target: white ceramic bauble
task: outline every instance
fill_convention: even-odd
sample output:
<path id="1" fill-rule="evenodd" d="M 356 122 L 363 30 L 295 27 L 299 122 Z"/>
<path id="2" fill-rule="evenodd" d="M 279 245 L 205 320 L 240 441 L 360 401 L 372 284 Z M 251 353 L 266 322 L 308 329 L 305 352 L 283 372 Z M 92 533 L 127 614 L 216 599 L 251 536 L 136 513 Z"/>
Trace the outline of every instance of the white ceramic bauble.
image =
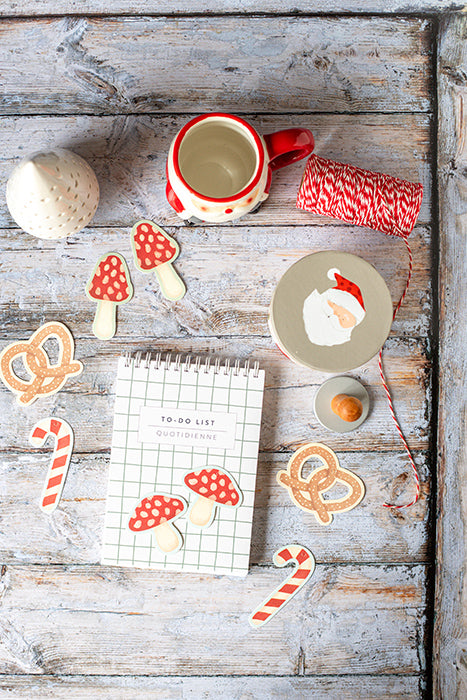
<path id="1" fill-rule="evenodd" d="M 95 173 L 84 159 L 68 150 L 60 148 L 55 148 L 48 151 L 36 153 L 22 160 L 11 174 L 7 184 L 6 197 L 9 210 L 16 223 L 28 233 L 42 239 L 59 239 L 81 230 L 91 221 L 97 208 L 99 197 L 99 186 Z"/>

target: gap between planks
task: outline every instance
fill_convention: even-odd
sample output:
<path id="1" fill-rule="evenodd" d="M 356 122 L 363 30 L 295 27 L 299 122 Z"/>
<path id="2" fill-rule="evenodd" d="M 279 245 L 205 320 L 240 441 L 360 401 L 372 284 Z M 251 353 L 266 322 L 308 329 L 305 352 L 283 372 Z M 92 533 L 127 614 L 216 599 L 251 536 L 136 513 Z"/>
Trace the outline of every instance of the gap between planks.
<path id="1" fill-rule="evenodd" d="M 363 9 L 357 12 L 355 0 L 349 0 L 347 5 L 349 9 L 345 9 L 346 3 L 342 1 L 340 9 L 330 10 L 328 2 L 326 8 L 321 11 L 316 10 L 299 9 L 298 2 L 288 11 L 283 9 L 283 3 L 278 4 L 279 10 L 272 9 L 266 10 L 259 8 L 267 3 L 259 1 L 257 9 L 246 9 L 242 11 L 230 9 L 219 11 L 217 2 L 215 11 L 192 10 L 188 11 L 184 9 L 159 11 L 144 10 L 140 13 L 123 9 L 115 10 L 116 2 L 112 3 L 108 12 L 102 11 L 93 11 L 92 6 L 85 10 L 74 12 L 69 8 L 60 13 L 47 11 L 35 13 L 3 14 L 0 7 L 0 21 L 18 21 L 51 20 L 67 18 L 84 19 L 88 18 L 101 20 L 112 19 L 145 19 L 176 19 L 237 18 L 322 19 L 393 19 L 398 20 L 411 19 L 436 20 L 441 13 L 461 11 L 466 7 L 464 2 L 451 2 L 450 6 L 446 6 L 446 0 L 421 0 L 418 7 L 402 3 L 394 10 L 390 9 L 390 3 L 384 3 L 389 9 L 379 10 Z M 60 3 L 54 2 L 54 7 Z M 156 2 L 159 7 L 161 2 Z"/>

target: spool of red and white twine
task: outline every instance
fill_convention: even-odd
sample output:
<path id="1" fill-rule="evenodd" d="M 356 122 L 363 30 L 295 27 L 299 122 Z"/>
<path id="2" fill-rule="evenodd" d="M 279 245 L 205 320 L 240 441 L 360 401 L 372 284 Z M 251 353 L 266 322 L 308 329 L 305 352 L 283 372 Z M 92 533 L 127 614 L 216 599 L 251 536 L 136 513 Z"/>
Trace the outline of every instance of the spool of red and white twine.
<path id="1" fill-rule="evenodd" d="M 407 249 L 409 258 L 409 268 L 405 288 L 394 310 L 393 321 L 408 291 L 413 267 L 413 259 L 411 249 L 407 239 L 413 229 L 421 207 L 423 188 L 420 183 L 414 183 L 386 175 L 321 158 L 312 154 L 307 164 L 297 198 L 297 207 L 317 214 L 329 216 L 354 224 L 368 227 L 389 235 L 394 235 L 403 239 Z M 420 483 L 417 469 L 414 460 L 395 413 L 391 396 L 383 371 L 381 347 L 379 355 L 379 369 L 382 383 L 386 393 L 391 414 L 412 466 L 416 487 L 415 497 L 410 503 L 399 505 L 384 503 L 386 508 L 406 508 L 416 503 L 420 494 Z"/>

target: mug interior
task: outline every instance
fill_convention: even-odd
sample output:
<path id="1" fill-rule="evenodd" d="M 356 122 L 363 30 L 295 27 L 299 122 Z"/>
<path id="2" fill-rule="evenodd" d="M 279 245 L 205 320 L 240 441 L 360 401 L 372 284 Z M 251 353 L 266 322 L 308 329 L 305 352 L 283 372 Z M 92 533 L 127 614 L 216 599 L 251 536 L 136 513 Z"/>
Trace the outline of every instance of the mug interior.
<path id="1" fill-rule="evenodd" d="M 253 137 L 242 124 L 235 122 L 228 123 L 213 117 L 194 125 L 185 135 L 180 145 L 178 159 L 181 175 L 190 188 L 203 196 L 215 199 L 232 197 L 243 190 L 253 179 L 258 168 L 259 158 L 258 150 Z"/>

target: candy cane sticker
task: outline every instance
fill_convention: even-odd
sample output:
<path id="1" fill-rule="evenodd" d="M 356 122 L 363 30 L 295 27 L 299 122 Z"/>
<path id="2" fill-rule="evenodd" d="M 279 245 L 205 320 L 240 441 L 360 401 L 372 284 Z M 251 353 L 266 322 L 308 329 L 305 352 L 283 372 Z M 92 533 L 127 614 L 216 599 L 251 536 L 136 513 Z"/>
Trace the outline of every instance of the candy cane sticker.
<path id="1" fill-rule="evenodd" d="M 46 477 L 41 497 L 40 506 L 43 511 L 50 513 L 55 510 L 60 499 L 66 477 L 74 443 L 73 429 L 65 420 L 52 417 L 49 417 L 38 422 L 33 429 L 30 436 L 30 443 L 37 448 L 43 446 L 49 435 L 55 436 L 55 443 L 53 455 Z"/>
<path id="2" fill-rule="evenodd" d="M 268 622 L 284 605 L 292 599 L 312 575 L 315 569 L 315 559 L 312 553 L 307 549 L 299 545 L 288 545 L 288 546 L 275 552 L 273 556 L 273 563 L 278 567 L 283 567 L 288 563 L 296 564 L 294 570 L 284 582 L 250 615 L 249 620 L 250 625 L 256 628 L 261 626 Z"/>

